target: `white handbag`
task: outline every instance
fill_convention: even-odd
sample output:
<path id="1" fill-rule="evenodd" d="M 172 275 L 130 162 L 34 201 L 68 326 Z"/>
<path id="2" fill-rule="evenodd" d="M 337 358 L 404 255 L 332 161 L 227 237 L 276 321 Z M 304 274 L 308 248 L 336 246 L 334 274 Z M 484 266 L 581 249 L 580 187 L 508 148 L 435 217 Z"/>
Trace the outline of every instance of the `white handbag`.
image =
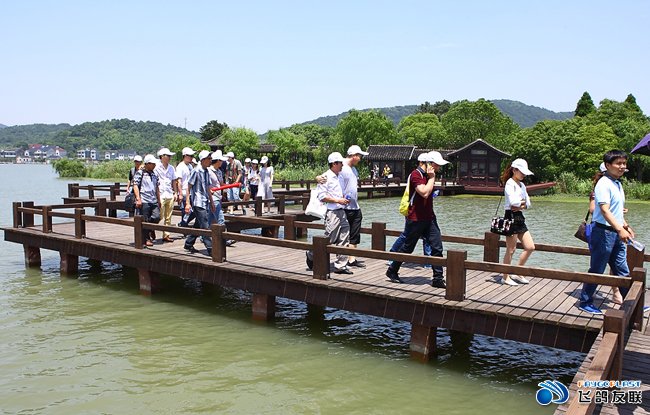
<path id="1" fill-rule="evenodd" d="M 317 198 L 319 192 L 315 189 L 310 191 L 310 199 L 307 207 L 305 211 L 305 214 L 317 217 L 324 220 L 327 210 L 327 206 Z"/>

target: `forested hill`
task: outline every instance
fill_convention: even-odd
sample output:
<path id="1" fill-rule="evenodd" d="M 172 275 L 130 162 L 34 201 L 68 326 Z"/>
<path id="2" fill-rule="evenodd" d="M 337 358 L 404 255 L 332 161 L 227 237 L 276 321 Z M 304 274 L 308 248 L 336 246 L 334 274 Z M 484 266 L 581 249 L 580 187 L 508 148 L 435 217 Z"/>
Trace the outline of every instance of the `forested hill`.
<path id="1" fill-rule="evenodd" d="M 528 105 L 518 101 L 506 100 L 492 100 L 496 107 L 502 112 L 523 128 L 530 127 L 543 120 L 564 120 L 573 117 L 573 112 L 554 112 L 544 108 Z M 400 106 L 381 108 L 374 108 L 362 110 L 365 111 L 375 109 L 386 115 L 396 126 L 402 118 L 415 113 L 420 105 L 408 105 L 406 106 Z M 300 124 L 315 124 L 324 126 L 335 127 L 340 120 L 348 114 L 347 110 L 346 112 L 333 116 L 320 117 L 314 120 L 305 122 Z"/>
<path id="2" fill-rule="evenodd" d="M 133 149 L 139 152 L 150 152 L 155 151 L 164 145 L 166 138 L 170 135 L 184 135 L 198 137 L 198 134 L 179 127 L 148 121 L 135 121 L 127 119 L 116 119 L 97 122 L 88 122 L 72 126 L 65 124 L 52 125 L 36 124 L 11 127 L 0 129 L 0 146 L 9 147 L 24 147 L 28 144 L 38 143 L 58 145 L 69 151 L 85 148 L 95 148 L 101 150 Z"/>
<path id="3" fill-rule="evenodd" d="M 7 128 L 7 126 L 3 124 L 0 124 L 0 129 L 5 128 Z"/>

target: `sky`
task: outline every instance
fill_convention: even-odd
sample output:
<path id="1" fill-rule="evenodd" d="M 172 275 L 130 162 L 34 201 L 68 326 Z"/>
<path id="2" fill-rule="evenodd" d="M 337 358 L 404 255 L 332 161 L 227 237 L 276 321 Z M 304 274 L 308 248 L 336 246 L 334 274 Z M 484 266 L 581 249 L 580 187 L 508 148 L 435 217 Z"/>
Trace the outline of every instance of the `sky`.
<path id="1" fill-rule="evenodd" d="M 160 122 L 197 130 L 211 120 L 264 132 L 348 110 L 418 104 L 442 100 L 511 99 L 556 111 L 573 111 L 582 93 L 587 90 L 597 105 L 604 97 L 622 102 L 630 92 L 647 115 L 650 110 L 649 41 L 650 1 L 555 1 L 409 1 L 356 0 L 300 1 L 120 1 L 2 1 L 0 18 L 0 124 L 63 123 L 74 124 L 118 118 Z"/>

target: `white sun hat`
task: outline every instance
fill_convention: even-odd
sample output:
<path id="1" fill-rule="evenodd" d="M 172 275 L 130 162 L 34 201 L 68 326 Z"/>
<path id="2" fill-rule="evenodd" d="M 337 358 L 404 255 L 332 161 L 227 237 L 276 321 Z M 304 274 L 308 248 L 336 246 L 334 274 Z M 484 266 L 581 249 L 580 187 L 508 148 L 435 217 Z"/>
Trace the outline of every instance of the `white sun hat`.
<path id="1" fill-rule="evenodd" d="M 345 160 L 339 152 L 332 152 L 328 157 L 328 163 L 342 162 Z"/>
<path id="2" fill-rule="evenodd" d="M 447 164 L 450 162 L 443 158 L 440 152 L 436 151 L 432 151 L 428 153 L 430 158 L 430 160 L 429 161 L 434 163 L 438 165 L 438 166 L 442 166 Z"/>
<path id="3" fill-rule="evenodd" d="M 530 171 L 528 167 L 528 163 L 523 159 L 520 158 L 515 160 L 511 163 L 511 167 L 515 168 L 525 175 L 533 175 L 533 172 Z"/>
<path id="4" fill-rule="evenodd" d="M 155 165 L 157 162 L 157 161 L 156 157 L 151 154 L 147 154 L 144 159 L 144 164 L 154 163 Z"/>
<path id="5" fill-rule="evenodd" d="M 165 155 L 171 156 L 175 155 L 175 153 L 170 151 L 168 148 L 163 148 L 158 151 L 158 155 L 159 157 Z"/>
<path id="6" fill-rule="evenodd" d="M 364 151 L 357 145 L 353 145 L 347 150 L 347 154 L 350 155 L 360 154 L 361 155 L 366 156 L 370 153 Z"/>

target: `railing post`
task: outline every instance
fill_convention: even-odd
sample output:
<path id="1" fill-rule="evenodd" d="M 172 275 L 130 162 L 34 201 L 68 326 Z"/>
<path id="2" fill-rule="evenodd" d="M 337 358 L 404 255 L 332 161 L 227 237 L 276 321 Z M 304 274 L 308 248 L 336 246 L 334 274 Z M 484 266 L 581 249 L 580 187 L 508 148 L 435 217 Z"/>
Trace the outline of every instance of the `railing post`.
<path id="1" fill-rule="evenodd" d="M 211 225 L 212 239 L 212 262 L 222 263 L 226 261 L 226 246 L 223 234 L 226 230 L 225 225 L 221 225 L 214 223 Z"/>
<path id="2" fill-rule="evenodd" d="M 278 209 L 278 214 L 284 214 L 285 212 L 285 208 L 286 196 L 282 194 L 278 196 L 278 203 L 277 207 Z"/>
<path id="3" fill-rule="evenodd" d="M 327 246 L 330 242 L 328 237 L 322 236 L 314 236 L 312 239 L 313 267 L 313 278 L 324 280 L 328 278 L 330 265 L 329 254 L 327 251 Z"/>
<path id="4" fill-rule="evenodd" d="M 284 240 L 296 240 L 296 234 L 295 221 L 296 217 L 294 215 L 284 214 Z"/>
<path id="5" fill-rule="evenodd" d="M 68 183 L 67 187 L 68 191 L 68 197 L 71 198 L 73 197 L 73 192 L 74 192 L 73 188 L 74 184 L 72 183 Z"/>
<path id="6" fill-rule="evenodd" d="M 459 250 L 447 250 L 446 281 L 446 291 L 445 298 L 448 300 L 461 301 L 465 299 L 466 287 L 466 275 L 465 262 L 467 258 L 467 252 Z"/>
<path id="7" fill-rule="evenodd" d="M 69 197 L 74 197 L 78 198 L 79 196 L 79 183 L 72 183 L 71 186 L 72 191 L 72 195 Z"/>
<path id="8" fill-rule="evenodd" d="M 632 270 L 630 275 L 633 281 L 637 281 L 641 282 L 642 286 L 641 294 L 638 302 L 636 308 L 632 312 L 630 320 L 630 324 L 632 328 L 641 331 L 643 327 L 643 321 L 644 313 L 643 309 L 645 304 L 646 274 L 646 268 L 637 267 Z"/>
<path id="9" fill-rule="evenodd" d="M 308 180 L 306 183 L 306 190 L 312 190 L 310 189 L 311 187 L 311 180 Z"/>
<path id="10" fill-rule="evenodd" d="M 143 249 L 143 233 L 142 235 L 143 230 L 142 226 L 143 222 L 143 217 L 140 215 L 135 215 L 133 219 L 134 227 L 134 249 Z"/>
<path id="11" fill-rule="evenodd" d="M 110 199 L 112 200 L 116 200 L 116 197 L 120 195 L 121 193 L 121 183 L 117 182 L 115 182 L 114 185 L 115 192 L 114 193 L 114 198 Z"/>
<path id="12" fill-rule="evenodd" d="M 372 222 L 371 227 L 371 249 L 375 250 L 386 251 L 386 236 L 385 238 L 386 222 Z"/>
<path id="13" fill-rule="evenodd" d="M 307 207 L 309 203 L 310 195 L 312 194 L 308 193 L 303 193 L 302 196 L 302 207 L 303 211 L 306 210 Z"/>
<path id="14" fill-rule="evenodd" d="M 84 238 L 86 233 L 85 226 L 85 221 L 84 221 L 82 216 L 85 212 L 86 211 L 82 208 L 75 208 L 74 214 L 75 216 L 75 238 L 80 239 Z"/>
<path id="15" fill-rule="evenodd" d="M 16 228 L 22 227 L 22 213 L 18 211 L 18 208 L 21 207 L 21 202 L 14 202 L 12 203 L 13 215 L 13 227 Z"/>
<path id="16" fill-rule="evenodd" d="M 51 233 L 52 231 L 52 218 L 50 215 L 52 210 L 51 206 L 43 206 L 42 209 L 42 232 L 45 233 Z"/>
<path id="17" fill-rule="evenodd" d="M 611 332 L 617 334 L 617 345 L 610 373 L 604 378 L 610 380 L 621 380 L 622 378 L 623 357 L 625 344 L 624 339 L 624 333 L 625 313 L 623 310 L 613 309 L 609 309 L 605 312 L 603 327 L 603 332 Z"/>
<path id="18" fill-rule="evenodd" d="M 256 196 L 255 201 L 255 207 L 254 205 L 255 212 L 255 216 L 257 217 L 261 217 L 262 215 L 262 205 L 263 207 L 262 197 L 260 196 Z"/>
<path id="19" fill-rule="evenodd" d="M 92 185 L 88 185 L 88 198 L 90 199 L 94 199 L 94 186 Z"/>
<path id="20" fill-rule="evenodd" d="M 96 208 L 95 214 L 98 216 L 107 216 L 107 202 L 106 198 L 100 198 L 96 200 L 98 204 Z"/>
<path id="21" fill-rule="evenodd" d="M 627 262 L 629 270 L 632 270 L 637 267 L 643 268 L 644 260 L 644 251 L 639 251 L 634 248 L 630 245 L 627 248 Z"/>
<path id="22" fill-rule="evenodd" d="M 500 237 L 499 235 L 491 232 L 485 232 L 484 236 L 484 240 L 483 249 L 484 247 L 483 260 L 485 262 L 493 262 L 497 263 L 500 262 L 499 255 L 500 257 L 500 249 L 499 245 Z"/>
<path id="23" fill-rule="evenodd" d="M 285 183 L 284 183 L 286 191 L 289 191 L 290 189 L 290 181 L 285 181 Z"/>
<path id="24" fill-rule="evenodd" d="M 25 212 L 23 214 L 23 227 L 30 227 L 34 226 L 34 214 Z M 32 209 L 34 206 L 34 202 L 32 201 L 22 202 L 23 207 Z"/>

